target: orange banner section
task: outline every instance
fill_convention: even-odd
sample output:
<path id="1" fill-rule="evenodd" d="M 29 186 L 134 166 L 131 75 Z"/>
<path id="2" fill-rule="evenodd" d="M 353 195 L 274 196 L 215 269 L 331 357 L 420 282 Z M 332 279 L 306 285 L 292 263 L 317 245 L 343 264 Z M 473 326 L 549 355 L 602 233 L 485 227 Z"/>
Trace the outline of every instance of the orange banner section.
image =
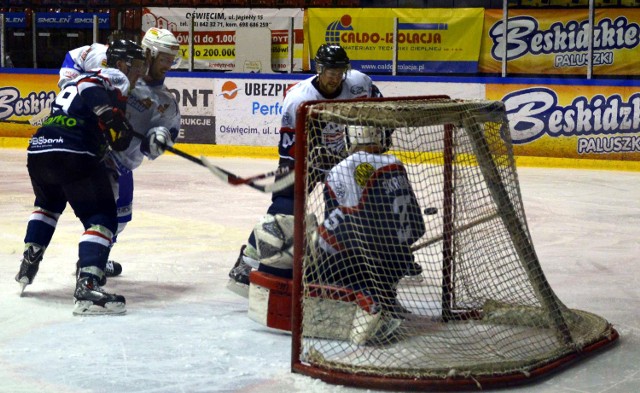
<path id="1" fill-rule="evenodd" d="M 510 126 L 515 156 L 525 156 L 640 161 L 640 87 L 606 86 L 487 84 L 486 93 L 488 99 L 502 100 L 505 105 Z"/>
<path id="2" fill-rule="evenodd" d="M 507 26 L 507 73 L 513 74 L 564 75 L 586 75 L 589 59 L 588 52 L 590 35 L 588 28 L 588 9 L 548 10 L 510 10 Z M 592 65 L 594 75 L 640 75 L 640 68 L 635 65 L 640 53 L 640 9 L 599 9 L 595 11 L 594 24 Z M 485 11 L 485 19 L 479 67 L 481 73 L 501 73 L 504 53 L 504 27 L 502 10 L 491 9 Z"/>
<path id="3" fill-rule="evenodd" d="M 0 73 L 0 118 L 1 136 L 12 137 L 30 137 L 35 131 L 35 127 L 29 124 L 29 119 L 38 114 L 42 109 L 50 107 L 58 91 L 57 83 L 59 75 L 23 74 L 6 74 Z"/>

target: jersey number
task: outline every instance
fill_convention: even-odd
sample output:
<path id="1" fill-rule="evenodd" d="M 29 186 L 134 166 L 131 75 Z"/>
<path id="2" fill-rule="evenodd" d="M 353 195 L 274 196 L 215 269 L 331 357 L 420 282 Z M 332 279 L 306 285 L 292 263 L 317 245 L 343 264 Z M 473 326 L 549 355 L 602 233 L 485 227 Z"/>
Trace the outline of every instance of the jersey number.
<path id="1" fill-rule="evenodd" d="M 395 198 L 393 202 L 393 212 L 399 216 L 399 227 L 397 231 L 397 235 L 399 243 L 406 243 L 411 237 L 412 231 L 411 227 L 411 223 L 409 220 L 408 208 L 411 204 L 412 199 L 410 195 L 402 195 Z"/>
<path id="2" fill-rule="evenodd" d="M 62 109 L 67 114 L 72 102 L 77 94 L 77 90 L 75 86 L 71 86 L 73 87 L 68 87 L 64 89 L 61 93 L 57 95 L 55 101 L 52 105 L 53 109 Z"/>

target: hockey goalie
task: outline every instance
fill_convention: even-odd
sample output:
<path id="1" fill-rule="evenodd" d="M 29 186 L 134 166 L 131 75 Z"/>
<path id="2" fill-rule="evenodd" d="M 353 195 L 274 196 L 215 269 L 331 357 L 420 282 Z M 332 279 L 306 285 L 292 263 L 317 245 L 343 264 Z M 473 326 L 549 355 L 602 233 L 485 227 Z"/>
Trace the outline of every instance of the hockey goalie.
<path id="1" fill-rule="evenodd" d="M 316 228 L 313 217 L 307 217 L 307 225 L 315 231 L 309 252 L 316 254 L 314 265 L 306 266 L 304 275 L 309 294 L 304 311 L 305 324 L 313 325 L 312 329 L 305 328 L 306 333 L 317 337 L 349 340 L 356 344 L 383 343 L 400 324 L 408 311 L 397 299 L 397 286 L 402 277 L 421 275 L 422 267 L 414 262 L 410 246 L 425 233 L 425 226 L 419 206 L 402 162 L 387 152 L 391 143 L 391 131 L 372 126 L 349 126 L 345 135 L 350 155 L 330 170 L 324 185 L 324 220 Z M 261 258 L 260 268 L 251 275 L 249 316 L 264 325 L 290 331 L 292 240 L 285 237 L 293 235 L 292 217 L 268 217 L 255 231 Z"/>

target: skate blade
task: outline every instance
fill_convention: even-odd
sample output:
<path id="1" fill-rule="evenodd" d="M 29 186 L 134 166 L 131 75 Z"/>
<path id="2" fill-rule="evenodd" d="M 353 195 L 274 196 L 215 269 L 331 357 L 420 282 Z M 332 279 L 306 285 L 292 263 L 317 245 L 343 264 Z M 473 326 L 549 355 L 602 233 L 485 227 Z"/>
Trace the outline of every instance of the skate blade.
<path id="1" fill-rule="evenodd" d="M 28 280 L 26 277 L 21 279 L 18 282 L 20 286 L 20 291 L 19 296 L 22 297 L 23 297 L 25 289 L 29 284 Z"/>
<path id="2" fill-rule="evenodd" d="M 232 292 L 247 299 L 249 298 L 249 286 L 238 282 L 232 279 L 229 279 L 228 283 L 226 284 L 226 288 Z"/>
<path id="3" fill-rule="evenodd" d="M 126 307 L 125 303 L 119 302 L 110 302 L 106 303 L 104 307 L 97 305 L 90 301 L 76 301 L 75 306 L 73 311 L 73 315 L 83 316 L 106 315 L 121 315 L 126 313 Z"/>

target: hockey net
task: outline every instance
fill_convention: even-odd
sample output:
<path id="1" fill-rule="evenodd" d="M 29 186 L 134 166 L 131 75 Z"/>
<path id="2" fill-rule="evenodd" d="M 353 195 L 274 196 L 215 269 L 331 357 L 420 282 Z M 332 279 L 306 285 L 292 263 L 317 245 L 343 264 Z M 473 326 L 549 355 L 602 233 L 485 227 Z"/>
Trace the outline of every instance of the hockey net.
<path id="1" fill-rule="evenodd" d="M 292 363 L 293 371 L 319 378 L 332 383 L 380 389 L 410 390 L 459 389 L 512 385 L 532 380 L 617 341 L 618 334 L 606 320 L 592 313 L 567 308 L 556 296 L 543 274 L 528 231 L 510 139 L 509 127 L 503 104 L 498 101 L 461 101 L 440 97 L 408 97 L 353 101 L 325 101 L 306 103 L 299 109 L 296 138 L 296 209 Z M 411 245 L 414 261 L 423 269 L 420 275 L 403 277 L 395 288 L 401 309 L 397 312 L 380 312 L 375 299 L 366 288 L 340 284 L 346 280 L 317 276 L 323 255 L 317 252 L 317 227 L 326 217 L 323 187 L 312 174 L 319 157 L 308 158 L 307 153 L 320 142 L 314 139 L 330 122 L 342 128 L 351 125 L 370 125 L 393 130 L 391 153 L 403 162 L 418 203 L 424 211 L 425 233 Z M 381 256 L 378 246 L 369 263 L 378 266 L 397 259 L 393 251 Z M 360 229 L 371 236 L 381 235 L 375 243 L 385 243 L 383 223 Z M 385 282 L 384 269 L 377 269 L 380 281 Z M 368 246 L 362 243 L 360 254 L 368 255 Z M 342 278 L 351 273 L 345 271 L 338 275 Z"/>

